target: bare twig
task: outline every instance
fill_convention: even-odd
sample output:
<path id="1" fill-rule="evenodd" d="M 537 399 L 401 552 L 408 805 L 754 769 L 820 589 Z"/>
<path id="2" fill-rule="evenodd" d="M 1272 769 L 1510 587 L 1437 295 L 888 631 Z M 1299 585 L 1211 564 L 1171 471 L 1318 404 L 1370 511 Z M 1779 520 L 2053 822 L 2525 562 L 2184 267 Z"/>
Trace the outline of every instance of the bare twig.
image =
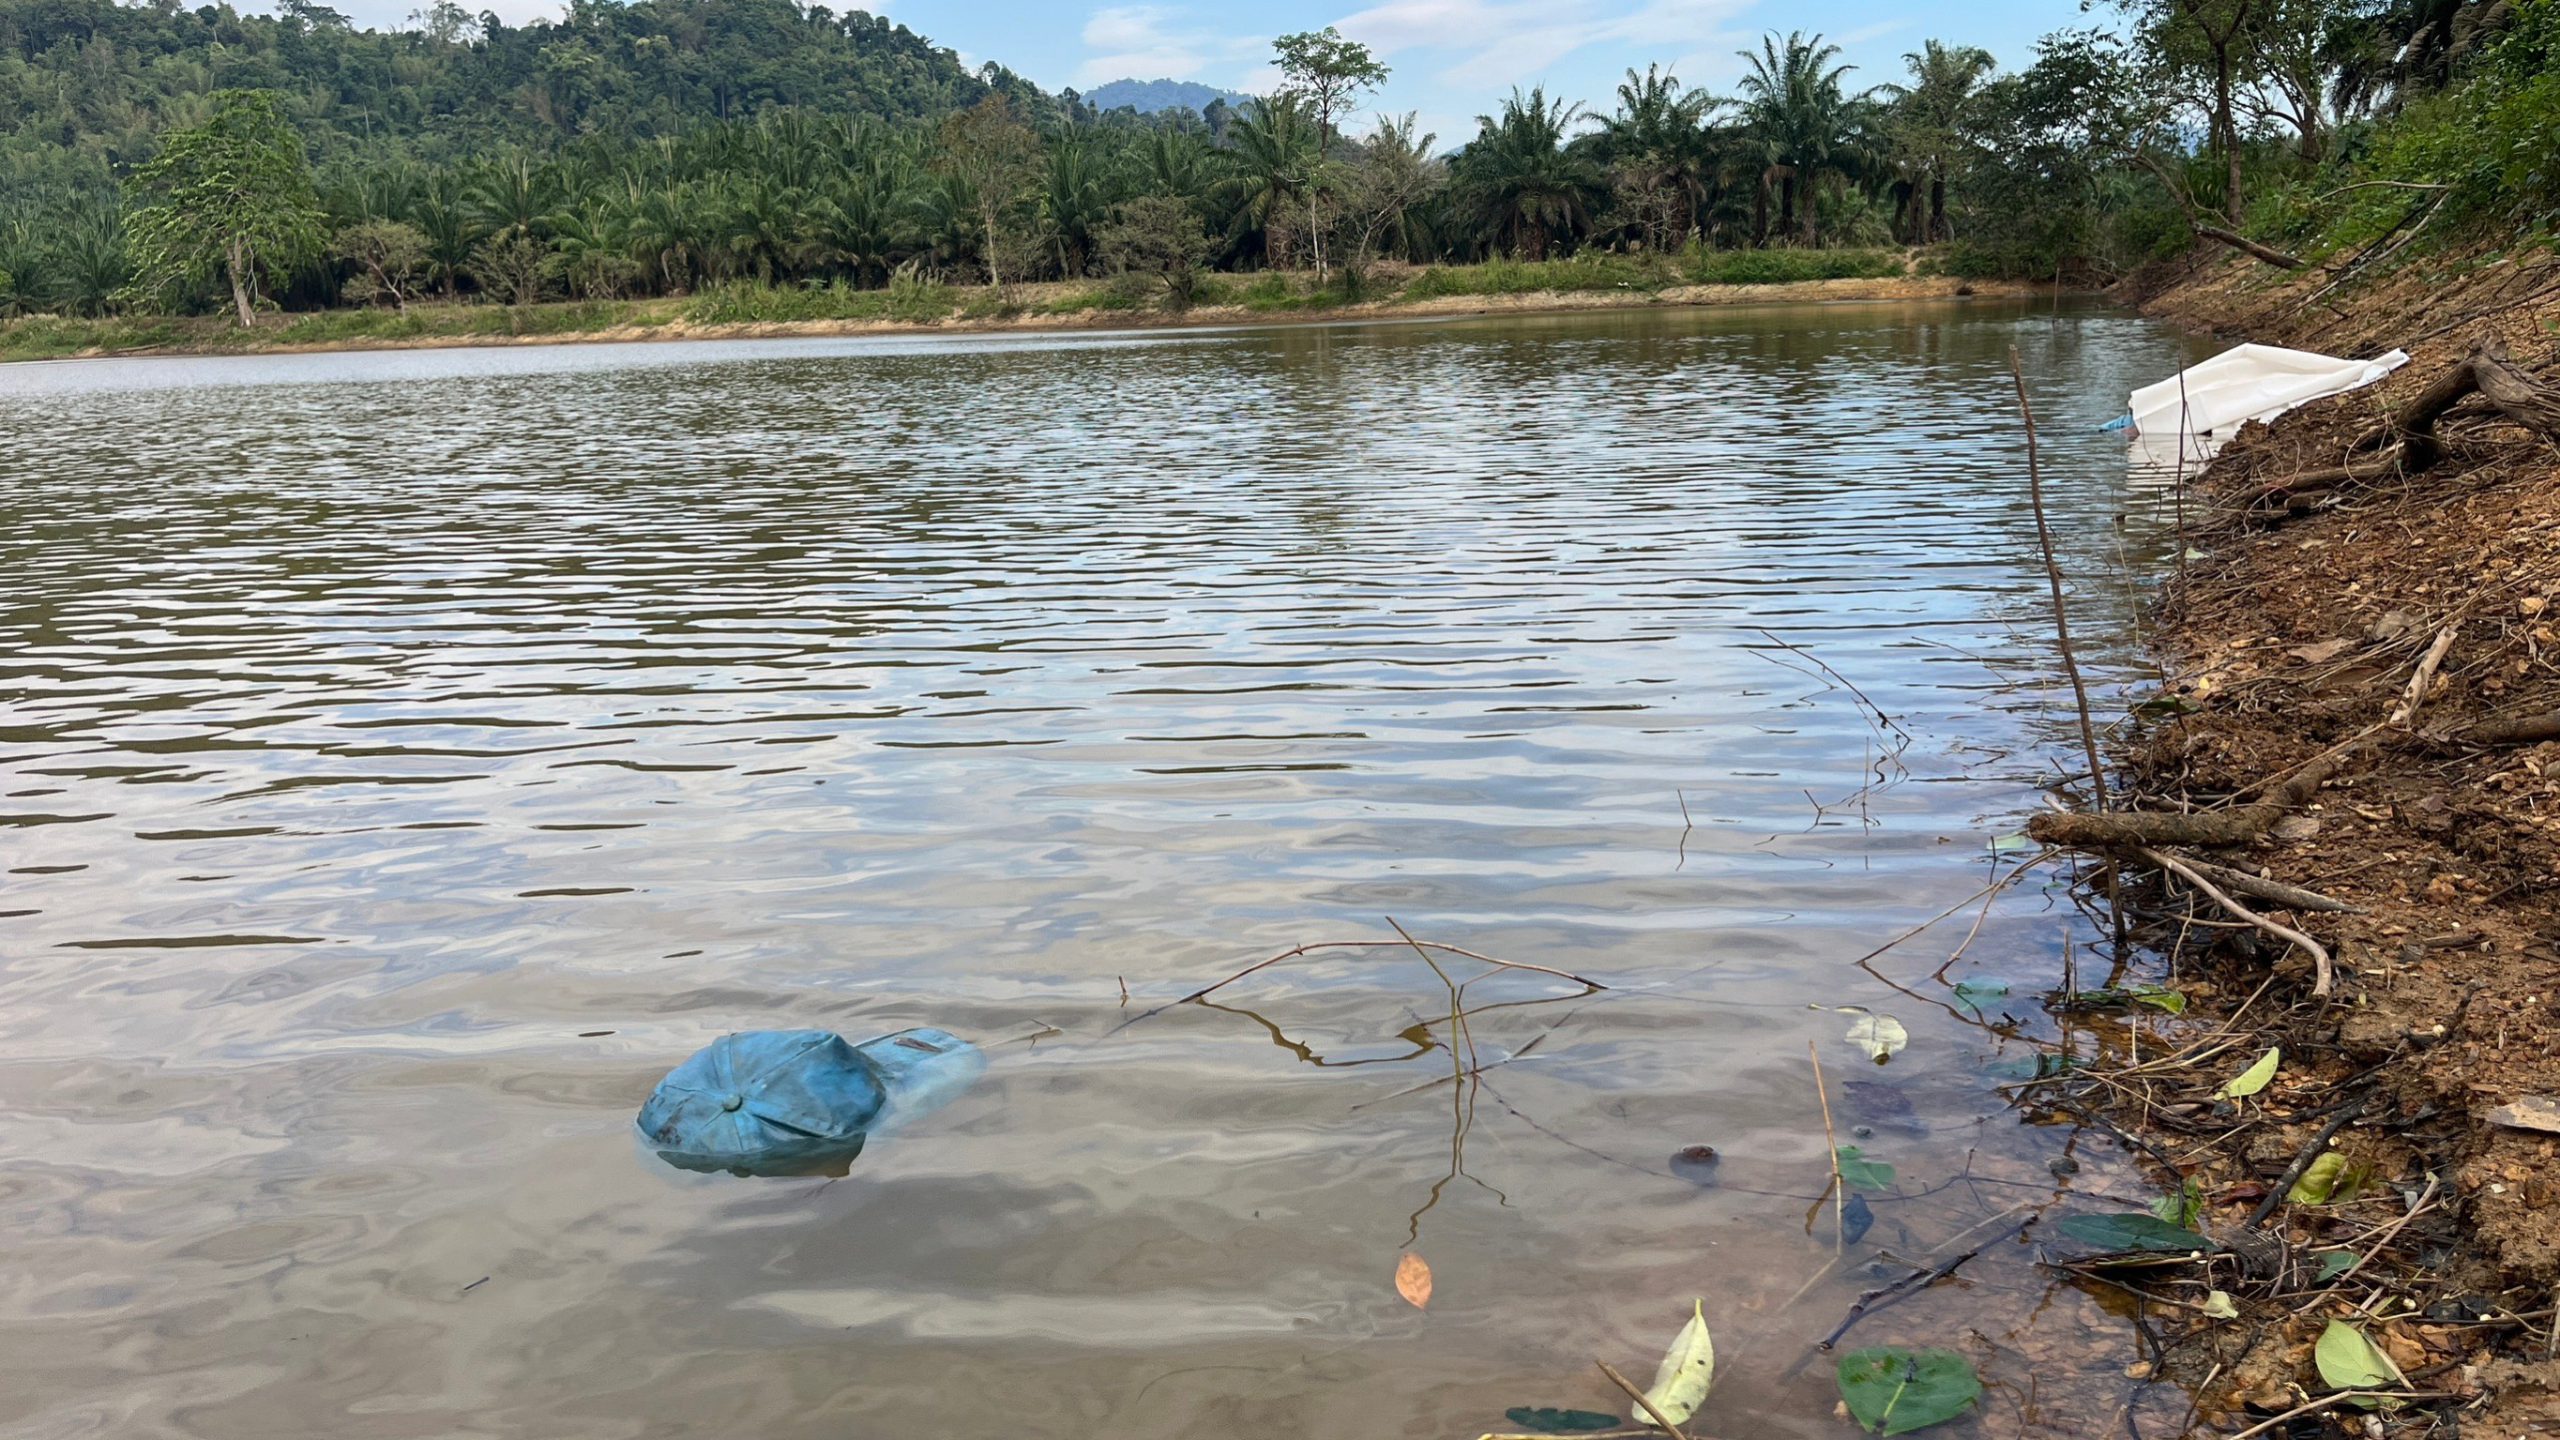
<path id="1" fill-rule="evenodd" d="M 2108 808 L 2106 786 L 2087 690 L 2078 666 L 2070 636 L 2062 576 L 2044 504 L 2034 420 L 2023 377 L 2022 363 L 2014 345 L 2010 351 L 2010 366 L 2027 439 L 2029 493 L 2051 596 L 2059 651 L 2075 697 L 2079 725 L 2089 768 L 2095 811 L 2102 813 Z"/>
<path id="2" fill-rule="evenodd" d="M 1438 942 L 1399 940 L 1349 940 L 1306 943 L 1259 961 L 1216 982 L 1125 1020 L 1106 1036 L 1179 1005 L 1199 1001 L 1214 992 L 1262 970 L 1324 950 L 1396 949 L 1417 948 L 1465 958 L 1500 968 L 1542 974 L 1586 987 L 1586 993 L 1609 990 L 1610 986 L 1567 971 L 1526 962 L 1505 960 Z"/>
<path id="3" fill-rule="evenodd" d="M 2030 1219 L 2016 1221 L 2000 1234 L 1934 1266 L 1919 1270 L 1888 1285 L 1861 1295 L 1838 1325 L 1816 1345 L 1817 1350 L 1831 1351 L 1845 1334 L 1871 1312 L 1887 1307 L 1950 1276 L 1986 1248 L 2031 1223 Z"/>
<path id="4" fill-rule="evenodd" d="M 2441 191 L 2451 189 L 2449 185 L 2438 183 L 2389 180 L 2368 180 L 2335 188 L 2315 198 L 2319 202 L 2356 190 L 2380 187 L 2427 191 Z"/>
<path id="5" fill-rule="evenodd" d="M 2371 1238 L 2364 1253 L 2330 1282 L 2333 1287 L 2341 1285 L 2357 1273 L 2389 1244 L 2399 1231 L 2429 1207 L 2439 1187 L 2438 1177 L 2431 1172 L 2418 1199 L 2407 1212 L 2391 1222 Z"/>
<path id="6" fill-rule="evenodd" d="M 2387 724 L 2394 729 L 2406 728 L 2423 702 L 2440 665 L 2459 633 L 2460 621 L 2458 617 L 2441 628 L 2415 668 L 2401 701 L 2390 714 Z"/>
<path id="7" fill-rule="evenodd" d="M 1987 885 L 1934 915 L 1929 919 L 1904 931 L 1856 959 L 1853 964 L 1865 964 L 1942 922 L 1960 910 L 2008 885 L 2027 869 L 2052 857 L 2057 852 L 2049 847 L 2023 862 L 2006 878 L 1996 878 Z"/>
<path id="8" fill-rule="evenodd" d="M 1808 1053 L 1812 1064 L 1825 1130 L 1831 1173 L 1830 1191 L 1835 1215 L 1835 1257 L 1845 1250 L 1845 1211 L 1846 1189 L 1839 1162 L 1839 1150 L 1817 1049 L 1813 1041 L 1808 1040 Z"/>
<path id="9" fill-rule="evenodd" d="M 1690 1440 L 1680 1426 L 1673 1422 L 1640 1390 L 1606 1361 L 1594 1360 L 1598 1367 L 1609 1380 L 1632 1399 L 1639 1408 L 1675 1440 Z"/>
<path id="10" fill-rule="evenodd" d="M 2239 904 L 2188 863 L 2157 849 L 2142 847 L 2135 852 L 2154 865 L 2179 875 L 2230 914 L 2273 936 L 2287 941 L 2310 955 L 2315 965 L 2314 995 L 2325 998 L 2332 992 L 2333 964 L 2328 951 L 2307 934 L 2261 915 Z"/>
<path id="11" fill-rule="evenodd" d="M 2449 1392 L 2430 1392 L 2379 1390 L 2347 1390 L 2320 1397 L 2234 1434 L 2228 1440 L 2247 1440 L 2276 1429 L 2299 1417 L 2329 1409 L 2339 1404 L 2371 1399 L 2393 1399 L 2405 1401 L 2457 1398 Z"/>
<path id="12" fill-rule="evenodd" d="M 2182 855 L 2182 860 L 2200 873 L 2230 891 L 2299 911 L 2321 913 L 2361 913 L 2357 908 L 2318 892 L 2253 875 L 2243 871 Z"/>

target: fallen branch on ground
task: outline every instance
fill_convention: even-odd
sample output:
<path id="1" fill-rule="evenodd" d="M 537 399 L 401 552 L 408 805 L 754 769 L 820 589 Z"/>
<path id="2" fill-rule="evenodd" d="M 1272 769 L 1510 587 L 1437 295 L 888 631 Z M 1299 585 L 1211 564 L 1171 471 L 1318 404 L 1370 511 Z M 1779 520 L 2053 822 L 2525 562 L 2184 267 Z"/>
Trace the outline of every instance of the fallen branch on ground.
<path id="1" fill-rule="evenodd" d="M 2344 485 L 2362 483 L 2395 475 L 2416 475 L 2440 463 L 2448 452 L 2435 426 L 2458 403 L 2476 393 L 2509 419 L 2547 439 L 2560 443 L 2560 397 L 2517 370 L 2504 344 L 2494 337 L 2476 342 L 2466 357 L 2402 406 L 2388 421 L 2359 438 L 2350 451 L 2370 458 L 2296 474 L 2260 487 L 2249 500 L 2250 509 L 2287 509 L 2298 499 Z"/>
<path id="2" fill-rule="evenodd" d="M 2535 713 L 2488 717 L 2458 729 L 2446 738 L 2461 744 L 2489 748 L 2560 740 L 2560 709 Z"/>
<path id="3" fill-rule="evenodd" d="M 2431 682 L 2459 632 L 2460 622 L 2458 618 L 2442 627 L 2414 670 L 2401 701 L 2390 714 L 2386 723 L 2393 729 L 2405 729 L 2425 700 Z"/>
<path id="4" fill-rule="evenodd" d="M 2300 769 L 2284 781 L 2265 790 L 2258 801 L 2221 810 L 2194 812 L 2120 812 L 2112 814 L 2049 812 L 2030 817 L 2025 831 L 2040 844 L 2085 849 L 2135 849 L 2143 847 L 2229 847 L 2253 842 L 2308 799 L 2351 758 L 2359 754 L 2371 740 L 2338 750 Z"/>
<path id="5" fill-rule="evenodd" d="M 2243 871 L 2189 857 L 2178 857 L 2226 890 L 2245 895 L 2300 912 L 2329 913 L 2361 913 L 2357 908 L 2318 892 L 2272 880 Z"/>
<path id="6" fill-rule="evenodd" d="M 2289 271 L 2297 271 L 2307 268 L 2307 263 L 2297 257 L 2271 248 L 2225 228 L 2191 220 L 2191 225 L 2195 234 L 2240 250 L 2264 262 Z"/>
<path id="7" fill-rule="evenodd" d="M 2306 933 L 2262 916 L 2233 900 L 2190 864 L 2152 848 L 2144 847 L 2135 852 L 2145 860 L 2164 870 L 2182 877 L 2231 915 L 2303 950 L 2312 957 L 2315 969 L 2314 996 L 2324 998 L 2331 993 L 2333 977 L 2332 960 L 2326 949 Z"/>

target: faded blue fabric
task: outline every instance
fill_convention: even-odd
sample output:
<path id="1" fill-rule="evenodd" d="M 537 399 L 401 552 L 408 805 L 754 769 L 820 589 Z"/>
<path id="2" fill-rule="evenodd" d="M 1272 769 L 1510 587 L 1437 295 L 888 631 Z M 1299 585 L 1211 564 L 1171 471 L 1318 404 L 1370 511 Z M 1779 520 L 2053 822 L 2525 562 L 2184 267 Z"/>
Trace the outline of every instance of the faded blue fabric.
<path id="1" fill-rule="evenodd" d="M 668 1162 L 684 1169 L 768 1175 L 843 1173 L 871 1133 L 894 1119 L 905 1120 L 948 1101 L 984 1070 L 984 1056 L 966 1041 L 938 1029 L 918 1028 L 851 1045 L 831 1032 L 812 1030 L 746 1032 L 724 1036 L 675 1067 L 652 1092 L 636 1121 L 646 1144 Z"/>

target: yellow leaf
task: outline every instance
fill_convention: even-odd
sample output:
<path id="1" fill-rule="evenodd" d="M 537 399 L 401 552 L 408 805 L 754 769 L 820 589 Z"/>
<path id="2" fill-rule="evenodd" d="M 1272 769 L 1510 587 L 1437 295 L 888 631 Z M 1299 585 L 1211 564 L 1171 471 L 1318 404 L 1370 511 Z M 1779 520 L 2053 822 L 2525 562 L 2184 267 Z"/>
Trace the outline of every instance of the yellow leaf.
<path id="1" fill-rule="evenodd" d="M 1663 1359 L 1645 1399 L 1676 1427 L 1687 1420 L 1708 1395 L 1713 1381 L 1714 1353 L 1709 1329 L 1703 1317 L 1703 1303 L 1701 1299 L 1693 1305 L 1693 1317 L 1679 1332 Z"/>
<path id="2" fill-rule="evenodd" d="M 1399 1259 L 1394 1278 L 1395 1288 L 1400 1296 L 1418 1309 L 1427 1307 L 1433 1293 L 1433 1277 L 1430 1267 L 1419 1255 L 1408 1252 Z"/>

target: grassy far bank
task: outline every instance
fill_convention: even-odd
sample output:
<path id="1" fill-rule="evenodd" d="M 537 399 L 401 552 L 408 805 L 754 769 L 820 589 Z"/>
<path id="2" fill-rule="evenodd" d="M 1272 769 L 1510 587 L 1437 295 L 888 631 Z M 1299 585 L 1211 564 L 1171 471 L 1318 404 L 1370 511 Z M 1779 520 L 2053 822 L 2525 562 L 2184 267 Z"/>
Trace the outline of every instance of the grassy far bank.
<path id="1" fill-rule="evenodd" d="M 1109 279 L 990 287 L 945 285 L 900 278 L 885 288 L 728 282 L 689 296 L 507 305 L 460 302 L 263 315 L 257 328 L 243 331 L 224 316 L 25 317 L 0 324 L 0 361 L 157 352 L 232 353 L 276 348 L 337 347 L 594 335 L 631 336 L 634 332 L 796 324 L 915 325 L 1134 319 L 1168 315 L 1163 284 L 1149 277 L 1125 275 Z M 1306 272 L 1201 276 L 1188 311 L 1200 319 L 1317 314 L 1357 307 L 1363 314 L 1456 299 L 1614 294 L 1646 302 L 1689 288 L 1895 278 L 1930 268 L 1925 253 L 1890 250 L 1772 250 L 1644 256 L 1586 253 L 1564 259 L 1424 267 L 1381 267 L 1349 286 L 1338 273 L 1325 285 Z"/>

